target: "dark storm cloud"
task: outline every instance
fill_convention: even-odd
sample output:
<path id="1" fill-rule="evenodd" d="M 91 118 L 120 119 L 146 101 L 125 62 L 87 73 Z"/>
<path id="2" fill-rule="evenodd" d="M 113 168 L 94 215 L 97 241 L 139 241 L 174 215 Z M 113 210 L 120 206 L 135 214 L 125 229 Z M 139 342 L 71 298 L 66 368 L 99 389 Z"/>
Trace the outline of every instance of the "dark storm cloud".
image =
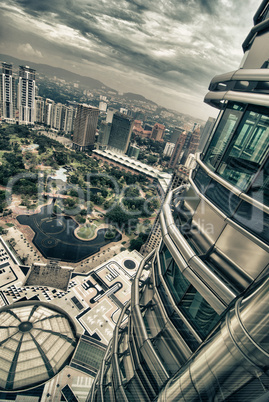
<path id="1" fill-rule="evenodd" d="M 84 72 L 88 63 L 95 64 L 97 77 L 99 66 L 102 71 L 107 67 L 108 75 L 112 77 L 112 73 L 125 75 L 126 83 L 128 78 L 139 79 L 146 83 L 146 77 L 150 85 L 156 83 L 159 87 L 172 89 L 176 86 L 182 91 L 205 91 L 213 75 L 234 69 L 240 59 L 233 50 L 238 36 L 238 20 L 244 27 L 244 14 L 249 4 L 254 4 L 256 0 L 245 0 L 244 3 L 233 0 L 158 0 L 154 1 L 150 0 L 47 0 L 43 1 L 31 0 L 4 0 L 0 6 L 0 20 L 2 17 L 3 40 L 10 40 L 5 32 L 10 32 L 12 38 L 12 24 L 23 31 L 18 37 L 22 49 L 25 42 L 25 50 L 37 55 L 38 51 L 49 60 L 54 60 L 58 57 L 68 61 L 68 65 L 82 61 L 81 68 Z M 240 53 L 239 43 L 235 52 Z M 15 49 L 19 46 L 14 44 Z"/>

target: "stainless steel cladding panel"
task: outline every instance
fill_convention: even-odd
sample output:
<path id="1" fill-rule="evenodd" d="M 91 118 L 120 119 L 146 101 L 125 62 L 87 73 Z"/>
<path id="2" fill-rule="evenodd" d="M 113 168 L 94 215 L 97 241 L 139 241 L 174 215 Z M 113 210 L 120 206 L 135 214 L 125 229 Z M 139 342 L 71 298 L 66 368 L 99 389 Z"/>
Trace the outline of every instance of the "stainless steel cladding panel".
<path id="1" fill-rule="evenodd" d="M 227 225 L 217 242 L 216 245 L 227 257 L 233 261 L 239 266 L 250 276 L 254 279 L 258 276 L 269 263 L 269 255 L 267 250 L 265 250 L 269 247 L 264 245 L 264 248 L 263 248 L 257 244 L 251 239 L 230 225 Z"/>
<path id="2" fill-rule="evenodd" d="M 257 289 L 253 289 L 252 293 L 247 298 L 238 300 L 234 308 L 228 312 L 220 330 L 213 336 L 195 353 L 193 357 L 178 373 L 173 379 L 169 381 L 157 400 L 161 402 L 200 401 L 218 400 L 223 401 L 255 379 L 260 377 L 269 366 L 268 327 L 269 285 L 268 277 Z M 261 395 L 267 390 L 261 386 Z M 253 398 L 259 396 L 254 391 Z"/>

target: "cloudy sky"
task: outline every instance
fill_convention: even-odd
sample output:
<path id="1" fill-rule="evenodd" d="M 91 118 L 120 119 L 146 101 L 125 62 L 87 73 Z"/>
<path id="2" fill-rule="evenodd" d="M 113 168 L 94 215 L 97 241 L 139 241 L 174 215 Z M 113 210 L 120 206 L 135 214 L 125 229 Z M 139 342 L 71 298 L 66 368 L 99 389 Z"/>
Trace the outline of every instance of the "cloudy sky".
<path id="1" fill-rule="evenodd" d="M 256 0 L 0 0 L 0 53 L 5 54 L 35 62 L 61 67 L 77 73 L 99 79 L 107 85 L 121 92 L 133 92 L 141 94 L 163 106 L 204 119 L 216 115 L 213 109 L 202 103 L 210 81 L 215 75 L 237 69 L 243 54 L 241 45 L 253 24 L 252 18 L 261 2 Z"/>

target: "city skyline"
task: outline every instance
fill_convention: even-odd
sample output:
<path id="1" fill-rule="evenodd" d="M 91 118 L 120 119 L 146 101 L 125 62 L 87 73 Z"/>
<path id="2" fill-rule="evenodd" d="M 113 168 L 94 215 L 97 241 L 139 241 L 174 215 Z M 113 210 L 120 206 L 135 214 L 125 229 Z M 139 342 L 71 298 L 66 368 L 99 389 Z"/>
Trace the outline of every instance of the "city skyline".
<path id="1" fill-rule="evenodd" d="M 258 4 L 253 0 L 237 4 L 229 0 L 209 1 L 200 1 L 178 4 L 172 1 L 161 3 L 117 2 L 117 8 L 113 3 L 104 1 L 97 4 L 85 4 L 80 0 L 67 6 L 60 2 L 47 2 L 43 4 L 13 0 L 9 2 L 2 1 L 0 5 L 1 13 L 1 33 L 0 52 L 39 63 L 62 67 L 76 73 L 98 79 L 107 85 L 121 92 L 133 92 L 138 93 L 156 102 L 162 106 L 206 120 L 214 111 L 201 102 L 207 91 L 210 80 L 217 70 L 220 73 L 238 68 L 243 53 L 237 52 L 248 32 Z"/>

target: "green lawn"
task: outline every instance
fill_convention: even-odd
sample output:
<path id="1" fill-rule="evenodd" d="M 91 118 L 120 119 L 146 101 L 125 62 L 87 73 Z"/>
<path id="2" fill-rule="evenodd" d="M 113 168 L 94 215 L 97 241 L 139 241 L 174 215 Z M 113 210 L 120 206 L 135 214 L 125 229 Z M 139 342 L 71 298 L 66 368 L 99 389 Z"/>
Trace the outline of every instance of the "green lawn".
<path id="1" fill-rule="evenodd" d="M 86 226 L 82 226 L 77 232 L 77 235 L 82 238 L 86 240 L 88 240 L 94 237 L 95 231 L 95 229 L 98 227 L 94 224 L 91 225 L 87 224 Z"/>

